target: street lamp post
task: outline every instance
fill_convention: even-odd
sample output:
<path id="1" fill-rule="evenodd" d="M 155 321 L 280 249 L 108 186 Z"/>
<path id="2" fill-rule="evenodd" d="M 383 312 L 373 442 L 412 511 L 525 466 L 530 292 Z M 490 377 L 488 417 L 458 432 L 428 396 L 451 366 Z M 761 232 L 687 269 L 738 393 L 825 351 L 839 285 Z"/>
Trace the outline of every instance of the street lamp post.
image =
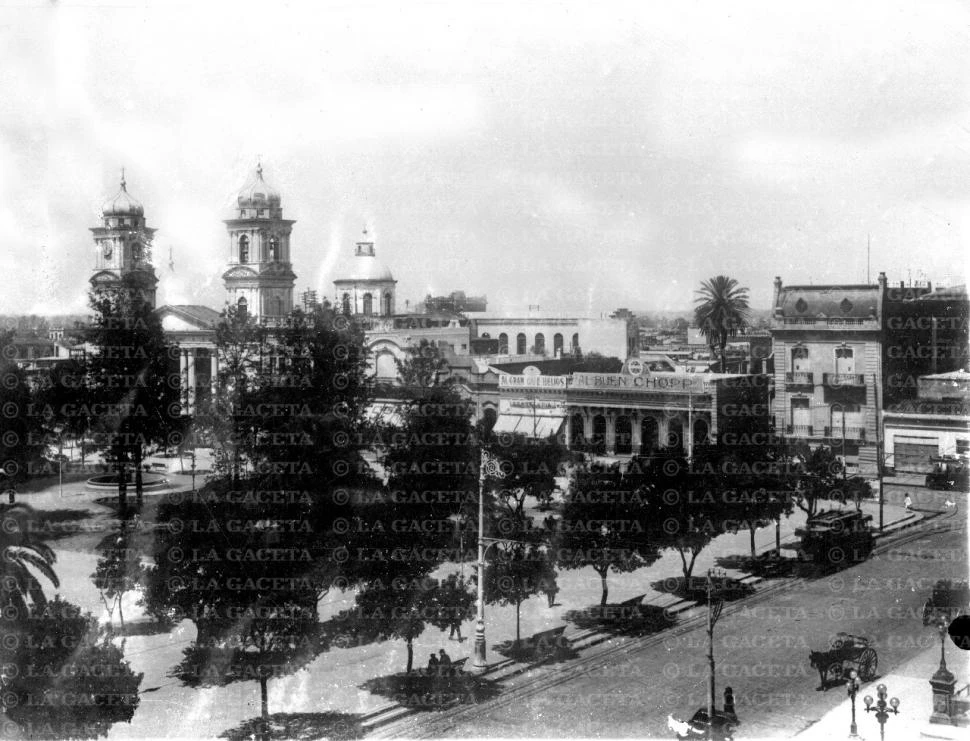
<path id="1" fill-rule="evenodd" d="M 483 672 L 487 669 L 484 606 L 484 580 L 485 552 L 486 548 L 484 534 L 484 503 L 485 479 L 487 475 L 499 478 L 504 478 L 504 473 L 499 466 L 497 460 L 486 452 L 483 447 L 481 454 L 479 478 L 478 525 L 477 600 L 477 617 L 475 633 L 474 658 L 472 664 L 474 671 Z"/>
<path id="2" fill-rule="evenodd" d="M 855 669 L 849 670 L 849 677 L 847 681 L 847 687 L 848 695 L 851 701 L 851 722 L 849 739 L 855 739 L 860 738 L 857 733 L 856 712 L 855 700 L 857 692 L 861 685 L 858 679 L 858 675 Z"/>
<path id="3" fill-rule="evenodd" d="M 708 634 L 708 649 L 709 675 L 707 703 L 708 721 L 708 737 L 713 738 L 714 717 L 715 711 L 714 703 L 715 693 L 715 668 L 713 631 L 715 625 L 720 616 L 724 603 L 722 599 L 714 599 L 713 595 L 714 591 L 713 577 L 725 577 L 725 572 L 712 568 L 707 572 Z"/>
<path id="4" fill-rule="evenodd" d="M 884 726 L 889 717 L 889 713 L 898 714 L 898 707 L 900 703 L 897 697 L 892 697 L 887 703 L 886 699 L 887 695 L 887 688 L 885 684 L 879 684 L 877 687 L 878 701 L 874 703 L 873 698 L 868 695 L 864 697 L 865 708 L 866 712 L 875 712 L 877 720 L 880 726 L 880 739 L 884 741 Z"/>

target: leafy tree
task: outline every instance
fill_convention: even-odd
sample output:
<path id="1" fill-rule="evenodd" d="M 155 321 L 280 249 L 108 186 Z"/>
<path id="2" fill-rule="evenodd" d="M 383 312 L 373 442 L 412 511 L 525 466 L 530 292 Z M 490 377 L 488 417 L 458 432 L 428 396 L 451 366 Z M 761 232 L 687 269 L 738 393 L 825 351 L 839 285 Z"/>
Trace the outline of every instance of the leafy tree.
<path id="1" fill-rule="evenodd" d="M 650 528 L 649 488 L 640 476 L 623 475 L 617 472 L 580 472 L 576 477 L 566 494 L 561 520 L 558 524 L 554 541 L 557 563 L 561 568 L 572 569 L 592 567 L 600 577 L 602 589 L 600 606 L 608 604 L 608 573 L 631 572 L 656 561 L 661 554 L 657 546 L 644 537 Z"/>
<path id="2" fill-rule="evenodd" d="M 487 448 L 501 463 L 501 467 L 505 474 L 501 479 L 489 479 L 490 486 L 495 488 L 499 502 L 515 518 L 523 517 L 527 497 L 532 497 L 538 502 L 547 501 L 556 485 L 555 479 L 562 463 L 569 458 L 569 451 L 555 439 L 534 440 L 520 434 L 509 436 L 500 434 Z"/>
<path id="3" fill-rule="evenodd" d="M 34 398 L 25 373 L 15 362 L 16 348 L 12 343 L 14 332 L 0 332 L 0 482 L 7 488 L 26 480 L 31 465 L 44 450 L 44 434 L 43 421 L 35 409 Z"/>
<path id="4" fill-rule="evenodd" d="M 118 534 L 108 546 L 102 550 L 102 554 L 91 577 L 110 616 L 117 607 L 122 634 L 126 634 L 122 602 L 125 594 L 140 587 L 144 580 L 144 568 L 141 561 L 141 552 L 131 547 L 132 541 L 132 520 L 121 520 Z"/>
<path id="5" fill-rule="evenodd" d="M 810 517 L 817 513 L 820 501 L 825 500 L 845 501 L 844 476 L 844 466 L 829 446 L 820 446 L 811 449 L 806 445 L 797 445 L 795 451 L 802 473 L 796 482 L 795 500 L 798 507 Z"/>
<path id="6" fill-rule="evenodd" d="M 516 614 L 516 636 L 515 643 L 517 647 L 521 640 L 520 623 L 520 612 L 521 604 L 532 596 L 541 592 L 556 591 L 556 574 L 551 560 L 547 552 L 537 543 L 510 540 L 499 543 L 485 567 L 484 598 L 487 604 L 514 605 Z"/>
<path id="7" fill-rule="evenodd" d="M 694 319 L 700 331 L 707 340 L 713 354 L 715 347 L 719 349 L 721 358 L 721 372 L 726 371 L 726 347 L 728 338 L 736 336 L 745 326 L 749 318 L 748 289 L 740 286 L 736 280 L 722 275 L 718 275 L 702 283 L 695 301 Z"/>
<path id="8" fill-rule="evenodd" d="M 397 638 L 405 641 L 407 652 L 405 673 L 411 673 L 413 669 L 413 641 L 422 634 L 428 625 L 444 629 L 466 617 L 475 597 L 455 575 L 440 582 L 429 578 L 415 579 L 397 578 L 389 583 L 375 582 L 368 585 L 357 596 L 355 606 L 335 616 L 334 624 L 356 643 L 362 643 Z"/>
<path id="9" fill-rule="evenodd" d="M 90 305 L 94 313 L 84 339 L 94 348 L 86 363 L 87 392 L 81 399 L 92 401 L 96 412 L 90 416 L 110 459 L 119 470 L 119 509 L 124 513 L 127 508 L 127 469 L 129 462 L 135 471 L 134 482 L 139 505 L 142 497 L 142 462 L 149 445 L 166 445 L 181 425 L 179 399 L 180 379 L 173 366 L 178 350 L 166 342 L 160 321 L 135 278 L 125 278 L 121 286 L 90 292 Z"/>
<path id="10" fill-rule="evenodd" d="M 114 723 L 130 721 L 139 703 L 138 688 L 144 675 L 132 671 L 121 649 L 113 645 L 108 634 L 101 629 L 93 616 L 58 596 L 47 604 L 32 604 L 29 616 L 15 633 L 6 633 L 1 651 L 5 671 L 3 701 L 4 713 L 19 726 L 23 737 L 40 739 L 63 738 L 95 738 L 106 736 Z"/>

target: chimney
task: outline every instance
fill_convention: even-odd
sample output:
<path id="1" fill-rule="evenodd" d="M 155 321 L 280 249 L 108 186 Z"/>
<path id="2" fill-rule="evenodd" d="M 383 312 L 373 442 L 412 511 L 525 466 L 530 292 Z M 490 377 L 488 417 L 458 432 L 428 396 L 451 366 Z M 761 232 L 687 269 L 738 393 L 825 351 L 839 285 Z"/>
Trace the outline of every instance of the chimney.
<path id="1" fill-rule="evenodd" d="M 782 286 L 782 280 L 780 276 L 776 276 L 774 280 L 774 285 L 772 307 L 773 312 L 777 309 L 778 305 L 778 301 L 780 293 Z"/>
<path id="2" fill-rule="evenodd" d="M 878 276 L 878 284 L 880 288 L 884 292 L 887 287 L 887 280 L 885 272 L 880 272 Z"/>

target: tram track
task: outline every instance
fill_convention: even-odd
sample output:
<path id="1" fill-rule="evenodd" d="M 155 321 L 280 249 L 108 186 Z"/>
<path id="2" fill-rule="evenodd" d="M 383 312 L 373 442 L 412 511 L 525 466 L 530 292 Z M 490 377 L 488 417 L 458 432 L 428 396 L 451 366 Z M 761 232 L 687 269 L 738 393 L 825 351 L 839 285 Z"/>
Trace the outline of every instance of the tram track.
<path id="1" fill-rule="evenodd" d="M 689 615 L 670 628 L 640 637 L 610 637 L 591 645 L 593 652 L 559 665 L 542 664 L 527 668 L 505 679 L 520 682 L 504 688 L 501 694 L 480 704 L 460 705 L 438 711 L 431 718 L 426 713 L 415 711 L 373 729 L 368 738 L 430 738 L 460 735 L 463 721 L 481 715 L 499 711 L 608 665 L 621 655 L 624 659 L 641 654 L 665 642 L 671 642 L 705 625 L 707 612 L 703 605 L 696 604 L 683 611 L 682 615 Z M 871 555 L 880 556 L 895 548 L 920 540 L 935 531 L 941 531 L 940 524 L 953 523 L 947 530 L 966 530 L 966 518 L 959 519 L 959 512 L 955 511 L 927 517 L 883 535 L 879 535 Z M 727 616 L 758 605 L 807 581 L 802 575 L 760 581 L 758 591 L 750 596 L 724 604 L 723 615 Z M 522 679 L 522 675 L 537 669 L 541 672 L 537 677 Z M 831 578 L 842 572 L 836 571 L 815 578 Z M 554 667 L 553 671 L 541 671 Z"/>

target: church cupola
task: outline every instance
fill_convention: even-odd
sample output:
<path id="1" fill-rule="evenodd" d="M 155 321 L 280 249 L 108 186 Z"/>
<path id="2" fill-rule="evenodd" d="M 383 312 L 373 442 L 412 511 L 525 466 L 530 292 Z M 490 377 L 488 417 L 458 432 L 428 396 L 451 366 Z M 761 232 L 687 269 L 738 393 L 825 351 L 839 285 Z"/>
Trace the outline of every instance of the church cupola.
<path id="1" fill-rule="evenodd" d="M 280 193 L 264 181 L 262 166 L 258 164 L 255 173 L 237 195 L 232 218 L 225 221 L 229 238 L 228 268 L 223 275 L 228 304 L 241 308 L 261 321 L 273 323 L 291 312 L 293 308 L 293 293 L 296 277 L 292 270 L 290 258 L 290 238 L 293 220 L 283 219 Z"/>
<path id="2" fill-rule="evenodd" d="M 152 243 L 155 230 L 146 226 L 143 206 L 128 193 L 123 169 L 118 194 L 102 206 L 102 226 L 92 228 L 96 249 L 96 264 L 90 282 L 94 290 L 106 290 L 119 287 L 124 277 L 133 278 L 147 301 L 155 305 L 157 279 L 152 262 Z"/>
<path id="3" fill-rule="evenodd" d="M 373 241 L 368 238 L 367 229 L 363 231 L 364 240 L 357 242 L 351 268 L 333 281 L 335 290 L 335 306 L 346 315 L 355 315 L 391 317 L 395 311 L 395 290 L 396 282 L 389 268 L 377 258 Z"/>

